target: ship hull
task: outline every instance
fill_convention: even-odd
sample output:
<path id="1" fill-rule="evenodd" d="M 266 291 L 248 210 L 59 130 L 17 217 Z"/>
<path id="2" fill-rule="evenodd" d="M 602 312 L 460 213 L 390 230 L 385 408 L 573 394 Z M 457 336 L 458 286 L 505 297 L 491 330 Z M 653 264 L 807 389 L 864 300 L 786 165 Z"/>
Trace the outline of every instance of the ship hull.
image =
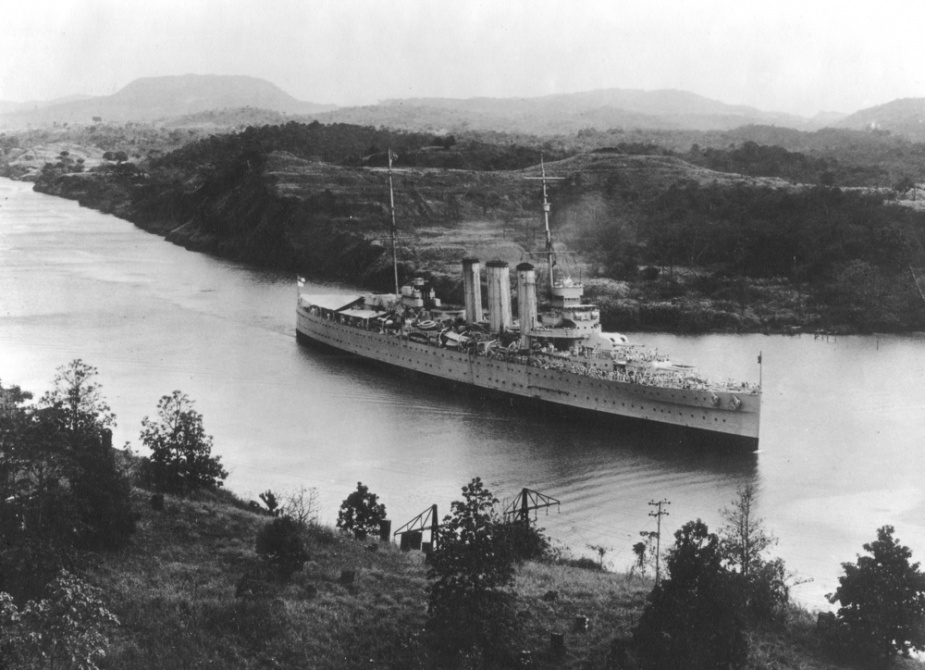
<path id="1" fill-rule="evenodd" d="M 300 340 L 307 340 L 364 358 L 473 388 L 597 414 L 637 419 L 736 438 L 753 447 L 757 446 L 760 421 L 760 394 L 752 393 L 744 394 L 693 389 L 669 388 L 610 380 L 563 370 L 549 369 L 417 342 L 394 335 L 342 324 L 300 307 L 297 311 L 297 335 Z"/>

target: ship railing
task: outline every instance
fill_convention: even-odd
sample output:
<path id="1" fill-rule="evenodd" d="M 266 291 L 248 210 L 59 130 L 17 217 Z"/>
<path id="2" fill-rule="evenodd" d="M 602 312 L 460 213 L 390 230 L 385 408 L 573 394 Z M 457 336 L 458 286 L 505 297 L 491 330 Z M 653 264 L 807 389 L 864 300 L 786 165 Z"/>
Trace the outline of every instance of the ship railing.
<path id="1" fill-rule="evenodd" d="M 619 369 L 607 370 L 580 361 L 546 355 L 525 354 L 518 350 L 511 350 L 500 347 L 492 347 L 484 350 L 478 346 L 468 349 L 472 355 L 539 368 L 571 373 L 599 379 L 662 388 L 755 394 L 760 393 L 760 384 L 730 380 L 719 383 L 687 373 L 673 372 L 660 372 L 628 371 Z M 667 360 L 668 357 L 660 356 L 656 350 L 651 349 L 642 353 L 641 357 L 635 357 L 628 362 L 650 362 L 654 360 Z M 444 346 L 437 336 L 427 342 L 419 342 L 430 346 L 439 347 Z M 408 339 L 408 333 L 400 331 L 379 330 L 384 333 L 400 334 L 401 339 Z M 361 325 L 344 324 L 362 330 Z M 438 334 L 430 331 L 431 335 Z"/>

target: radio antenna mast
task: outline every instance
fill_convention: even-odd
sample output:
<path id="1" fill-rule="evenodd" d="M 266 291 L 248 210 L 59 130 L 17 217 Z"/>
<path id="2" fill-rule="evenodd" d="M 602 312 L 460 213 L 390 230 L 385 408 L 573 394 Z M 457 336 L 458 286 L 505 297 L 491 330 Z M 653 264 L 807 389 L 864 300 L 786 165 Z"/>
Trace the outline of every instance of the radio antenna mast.
<path id="1" fill-rule="evenodd" d="M 397 232 L 393 186 L 392 163 L 392 159 L 393 153 L 389 147 L 388 152 L 388 172 L 390 195 L 391 236 L 391 241 L 394 279 L 394 291 L 397 296 L 399 293 L 399 286 L 397 260 L 397 241 L 396 243 Z"/>
<path id="2" fill-rule="evenodd" d="M 545 240 L 545 251 L 547 263 L 548 281 L 549 296 L 551 297 L 554 284 L 553 272 L 554 260 L 553 261 L 554 251 L 549 222 L 550 204 L 548 198 L 547 181 L 559 181 L 565 179 L 561 177 L 546 177 L 544 158 L 541 153 L 541 177 L 525 177 L 529 180 L 541 180 L 542 184 L 544 224 Z"/>

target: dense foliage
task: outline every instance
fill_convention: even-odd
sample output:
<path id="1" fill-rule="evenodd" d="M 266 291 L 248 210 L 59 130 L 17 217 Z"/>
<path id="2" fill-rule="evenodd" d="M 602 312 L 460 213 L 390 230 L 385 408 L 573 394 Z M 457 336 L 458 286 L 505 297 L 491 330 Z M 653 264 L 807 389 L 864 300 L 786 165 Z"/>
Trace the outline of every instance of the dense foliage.
<path id="1" fill-rule="evenodd" d="M 723 670 L 745 666 L 748 654 L 744 605 L 741 595 L 729 573 L 723 567 L 719 538 L 710 532 L 705 524 L 698 520 L 687 523 L 675 533 L 675 546 L 668 551 L 667 566 L 668 578 L 661 581 L 653 590 L 633 635 L 637 655 L 642 667 L 657 670 Z"/>
<path id="2" fill-rule="evenodd" d="M 117 464 L 111 441 L 111 429 L 115 420 L 95 380 L 97 370 L 78 359 L 58 369 L 52 388 L 37 404 L 29 404 L 32 395 L 16 387 L 2 390 L 10 410 L 0 412 L 0 534 L 0 589 L 11 593 L 19 599 L 37 597 L 49 579 L 60 569 L 73 567 L 76 559 L 75 550 L 81 548 L 115 549 L 125 545 L 136 524 L 129 503 L 130 482 Z"/>
<path id="3" fill-rule="evenodd" d="M 716 305 L 737 309 L 754 303 L 759 296 L 748 288 L 749 283 L 773 281 L 804 296 L 797 309 L 820 315 L 826 323 L 841 324 L 860 332 L 909 330 L 925 326 L 925 312 L 908 267 L 925 265 L 925 246 L 921 231 L 925 222 L 924 213 L 884 202 L 884 195 L 820 187 L 798 190 L 710 185 L 704 186 L 691 182 L 674 184 L 640 202 L 608 201 L 598 224 L 591 226 L 581 243 L 589 257 L 596 259 L 603 273 L 617 279 L 641 279 L 643 284 L 662 291 L 649 291 L 648 303 L 685 296 L 709 298 Z M 679 330 L 668 315 L 659 322 L 657 314 L 651 314 L 649 327 Z M 648 280 L 636 271 L 639 267 L 648 270 L 654 265 L 662 270 Z"/>
<path id="4" fill-rule="evenodd" d="M 62 571 L 48 586 L 45 599 L 28 601 L 19 609 L 8 594 L 0 592 L 0 668 L 15 670 L 54 668 L 81 670 L 97 670 L 99 662 L 105 657 L 108 645 L 107 630 L 120 622 L 100 601 L 100 591 L 72 574 Z"/>
<path id="5" fill-rule="evenodd" d="M 888 525 L 878 529 L 876 541 L 862 545 L 869 556 L 859 556 L 856 563 L 843 563 L 844 575 L 839 578 L 839 587 L 829 598 L 832 603 L 840 603 L 835 623 L 843 629 L 843 633 L 834 632 L 838 644 L 854 650 L 867 659 L 882 661 L 898 654 L 909 655 L 910 651 L 925 651 L 925 575 L 919 569 L 919 564 L 910 562 L 912 551 L 893 537 L 894 528 Z"/>
<path id="6" fill-rule="evenodd" d="M 193 408 L 193 403 L 182 391 L 177 390 L 160 398 L 157 406 L 158 418 L 153 420 L 146 416 L 142 421 L 141 442 L 152 452 L 146 462 L 145 475 L 149 484 L 159 491 L 184 494 L 200 489 L 215 489 L 221 487 L 228 473 L 224 470 L 218 456 L 212 456 L 212 437 L 205 432 L 201 414 Z"/>

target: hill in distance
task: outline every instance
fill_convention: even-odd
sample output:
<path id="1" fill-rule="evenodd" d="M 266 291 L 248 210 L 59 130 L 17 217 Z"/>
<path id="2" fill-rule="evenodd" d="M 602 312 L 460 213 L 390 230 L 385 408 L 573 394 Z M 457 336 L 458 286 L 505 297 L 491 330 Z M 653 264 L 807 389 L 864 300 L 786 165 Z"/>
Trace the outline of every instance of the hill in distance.
<path id="1" fill-rule="evenodd" d="M 238 126 L 265 112 L 268 119 L 256 122 L 275 123 L 274 119 L 344 123 L 426 132 L 493 131 L 543 136 L 573 135 L 584 129 L 724 132 L 752 125 L 812 132 L 827 127 L 861 130 L 885 130 L 914 141 L 925 141 L 925 98 L 906 98 L 846 115 L 827 112 L 809 118 L 729 104 L 685 91 L 669 89 L 651 91 L 615 88 L 528 98 L 422 98 L 388 99 L 374 105 L 344 108 L 298 100 L 270 82 L 253 76 L 189 75 L 139 78 L 110 96 L 72 96 L 49 101 L 21 103 L 0 101 L 0 130 L 63 124 L 90 124 L 96 116 L 107 122 L 157 122 L 175 126 L 187 123 Z"/>
<path id="2" fill-rule="evenodd" d="M 888 131 L 893 134 L 903 136 L 914 141 L 925 141 L 925 98 L 904 98 L 895 100 L 885 104 L 864 109 L 856 112 L 846 117 L 834 125 L 838 127 L 859 130 L 875 130 Z"/>
<path id="3" fill-rule="evenodd" d="M 796 116 L 765 111 L 742 105 L 731 105 L 681 90 L 660 90 L 650 91 L 614 88 L 570 94 L 562 94 L 530 98 L 472 98 L 468 99 L 418 98 L 386 100 L 375 106 L 343 108 L 312 117 L 322 122 L 338 122 L 388 126 L 418 130 L 447 130 L 453 132 L 463 129 L 503 131 L 542 135 L 575 133 L 583 129 L 637 128 L 667 130 L 727 130 L 745 125 L 760 124 L 781 126 L 804 130 L 816 129 L 821 126 L 812 120 Z"/>
<path id="4" fill-rule="evenodd" d="M 153 77 L 137 79 L 110 96 L 98 96 L 43 105 L 36 104 L 0 115 L 0 126 L 11 128 L 54 123 L 91 123 L 94 117 L 100 117 L 105 122 L 149 122 L 214 110 L 249 107 L 294 115 L 303 115 L 334 109 L 334 106 L 300 101 L 266 80 L 244 76 L 200 75 L 189 74 L 180 76 Z"/>

